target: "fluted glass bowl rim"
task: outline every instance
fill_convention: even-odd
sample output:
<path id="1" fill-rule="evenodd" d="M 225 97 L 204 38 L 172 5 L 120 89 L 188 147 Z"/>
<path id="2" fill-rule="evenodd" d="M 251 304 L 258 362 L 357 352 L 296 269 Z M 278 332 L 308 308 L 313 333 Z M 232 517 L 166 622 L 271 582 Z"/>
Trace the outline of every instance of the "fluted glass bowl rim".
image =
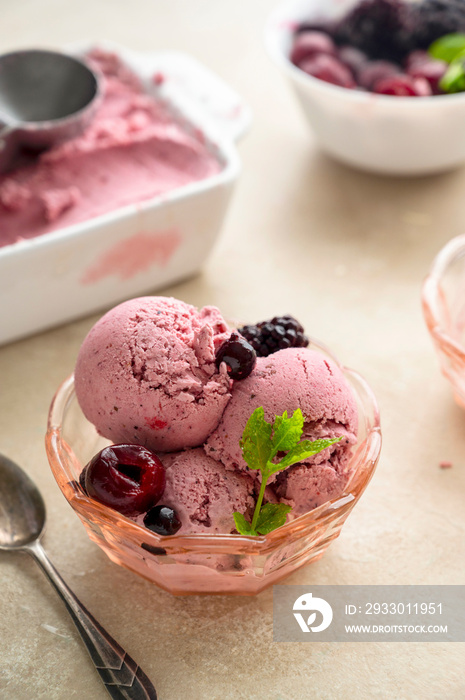
<path id="1" fill-rule="evenodd" d="M 441 290 L 441 283 L 445 276 L 450 265 L 460 257 L 465 256 L 465 233 L 450 240 L 439 252 L 433 260 L 430 270 L 423 283 L 421 299 L 424 317 L 428 330 L 440 349 L 452 358 L 465 365 L 465 347 L 452 337 L 444 327 L 441 321 L 441 305 L 443 301 Z"/>
<path id="2" fill-rule="evenodd" d="M 367 431 L 366 439 L 355 446 L 355 452 L 349 466 L 353 468 L 353 473 L 349 481 L 347 491 L 341 496 L 325 503 L 268 534 L 254 537 L 235 534 L 210 534 L 198 533 L 186 535 L 161 536 L 147 529 L 116 511 L 89 498 L 80 487 L 75 469 L 77 460 L 72 451 L 72 445 L 67 445 L 62 433 L 64 417 L 72 401 L 76 400 L 74 389 L 74 378 L 71 374 L 59 387 L 50 405 L 46 438 L 46 450 L 52 472 L 63 494 L 81 519 L 97 521 L 103 527 L 117 530 L 120 538 L 124 532 L 129 538 L 140 539 L 142 535 L 145 543 L 154 549 L 161 548 L 168 554 L 176 554 L 190 552 L 229 553 L 248 555 L 262 555 L 270 553 L 282 544 L 298 540 L 331 521 L 348 514 L 360 497 L 371 479 L 379 458 L 381 446 L 381 433 L 379 411 L 375 396 L 367 383 L 358 372 L 342 366 L 324 345 L 311 339 L 311 347 L 327 355 L 340 367 L 359 399 L 364 399 L 365 413 L 359 416 L 359 420 L 365 420 Z M 150 557 L 150 551 L 145 554 Z"/>

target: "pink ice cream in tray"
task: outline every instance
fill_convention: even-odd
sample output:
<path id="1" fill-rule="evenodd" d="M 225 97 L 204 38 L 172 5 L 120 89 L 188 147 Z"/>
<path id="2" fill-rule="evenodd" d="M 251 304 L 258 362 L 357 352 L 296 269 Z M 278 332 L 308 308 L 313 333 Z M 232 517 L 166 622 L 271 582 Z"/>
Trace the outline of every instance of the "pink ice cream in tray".
<path id="1" fill-rule="evenodd" d="M 136 73 L 130 69 L 116 53 L 95 49 L 85 53 L 86 61 L 100 77 L 102 97 L 94 117 L 83 133 L 56 145 L 39 155 L 20 154 L 14 169 L 0 178 L 1 231 L 0 244 L 6 246 L 80 223 L 134 203 L 139 203 L 216 174 L 222 169 L 221 160 L 208 147 L 201 135 L 189 131 L 180 120 L 174 120 L 172 110 L 150 93 Z"/>
<path id="2" fill-rule="evenodd" d="M 0 176 L 0 302 L 5 311 L 0 332 L 0 344 L 110 305 L 148 290 L 153 290 L 199 271 L 216 240 L 240 168 L 234 142 L 248 126 L 251 114 L 240 98 L 221 80 L 189 56 L 179 53 L 141 53 L 102 43 L 97 46 L 76 46 L 69 51 L 84 58 L 101 78 L 102 98 L 92 121 L 81 134 L 38 155 L 22 152 L 10 172 Z"/>
<path id="3" fill-rule="evenodd" d="M 141 297 L 122 303 L 104 315 L 89 332 L 79 352 L 74 375 L 61 386 L 50 409 L 47 448 L 51 467 L 63 492 L 84 523 L 90 535 L 112 559 L 175 593 L 214 592 L 254 593 L 275 582 L 294 569 L 321 556 L 331 540 L 337 536 L 347 516 L 370 480 L 380 453 L 379 413 L 372 393 L 360 376 L 340 365 L 323 346 L 307 338 L 301 324 L 289 315 L 232 329 L 215 306 L 198 309 L 174 298 Z"/>

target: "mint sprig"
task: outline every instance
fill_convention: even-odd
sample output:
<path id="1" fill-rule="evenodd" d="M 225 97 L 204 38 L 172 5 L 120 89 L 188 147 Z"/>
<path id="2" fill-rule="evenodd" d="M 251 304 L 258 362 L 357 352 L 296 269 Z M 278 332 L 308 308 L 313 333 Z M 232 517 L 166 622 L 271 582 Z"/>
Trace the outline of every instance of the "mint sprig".
<path id="1" fill-rule="evenodd" d="M 434 41 L 430 46 L 428 50 L 429 55 L 436 59 L 445 61 L 450 64 L 465 50 L 465 33 L 452 33 L 443 36 Z"/>
<path id="2" fill-rule="evenodd" d="M 287 515 L 291 510 L 291 506 L 281 503 L 267 503 L 261 507 L 257 521 L 256 529 L 259 534 L 267 534 L 275 529 L 284 525 Z"/>
<path id="3" fill-rule="evenodd" d="M 248 522 L 243 514 L 236 512 L 233 515 L 236 528 L 240 534 L 249 535 L 267 534 L 284 524 L 291 507 L 281 503 L 276 504 L 268 503 L 262 506 L 267 481 L 270 476 L 319 452 L 339 441 L 342 437 L 331 439 L 321 439 L 313 441 L 301 440 L 304 424 L 303 412 L 298 408 L 289 418 L 286 410 L 281 416 L 275 416 L 274 423 L 269 423 L 265 420 L 263 407 L 258 407 L 251 415 L 244 429 L 240 444 L 244 460 L 250 469 L 260 471 L 262 475 L 260 490 L 251 524 Z M 288 452 L 276 462 L 277 454 Z"/>
<path id="4" fill-rule="evenodd" d="M 445 73 L 439 81 L 439 85 L 442 90 L 447 93 L 456 93 L 465 91 L 465 56 L 455 59 L 450 65 Z"/>
<path id="5" fill-rule="evenodd" d="M 291 506 L 281 503 L 267 503 L 260 508 L 255 529 L 252 527 L 252 523 L 248 522 L 243 514 L 236 512 L 233 515 L 236 528 L 240 534 L 255 536 L 261 534 L 267 534 L 285 523 L 287 515 L 291 510 Z"/>
<path id="6" fill-rule="evenodd" d="M 437 60 L 441 60 L 449 64 L 449 66 L 439 82 L 439 86 L 444 93 L 455 93 L 465 91 L 465 33 L 450 33 L 439 38 L 431 44 L 428 50 L 429 55 Z"/>

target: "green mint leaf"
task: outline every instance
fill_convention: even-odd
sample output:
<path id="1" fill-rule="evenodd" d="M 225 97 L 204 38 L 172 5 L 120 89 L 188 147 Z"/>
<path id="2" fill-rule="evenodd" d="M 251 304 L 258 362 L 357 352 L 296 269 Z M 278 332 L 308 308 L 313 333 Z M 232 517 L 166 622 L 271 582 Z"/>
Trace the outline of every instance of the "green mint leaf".
<path id="1" fill-rule="evenodd" d="M 269 474 L 273 474 L 320 452 L 330 446 L 340 441 L 343 436 L 333 439 L 320 439 L 313 441 L 304 440 L 297 445 L 292 449 L 288 453 L 278 464 L 272 465 L 268 464 L 268 468 L 270 469 Z"/>
<path id="2" fill-rule="evenodd" d="M 272 503 L 268 503 L 261 507 L 256 527 L 258 533 L 265 535 L 280 527 L 285 523 L 287 515 L 291 510 L 290 506 L 282 503 L 276 504 Z"/>
<path id="3" fill-rule="evenodd" d="M 263 407 L 258 407 L 251 415 L 244 429 L 240 445 L 244 459 L 251 470 L 263 470 L 266 466 L 271 454 L 271 439 L 272 425 L 265 421 Z"/>
<path id="4" fill-rule="evenodd" d="M 291 418 L 288 418 L 287 410 L 280 416 L 276 416 L 274 421 L 273 428 L 271 459 L 279 452 L 290 450 L 298 444 L 302 434 L 304 422 L 304 418 L 300 408 L 295 410 Z"/>
<path id="5" fill-rule="evenodd" d="M 251 524 L 247 521 L 244 515 L 238 512 L 233 513 L 236 529 L 242 535 L 250 536 L 265 535 L 282 526 L 291 508 L 285 504 L 266 504 L 262 507 L 267 480 L 271 475 L 318 453 L 341 440 L 342 436 L 334 439 L 304 440 L 299 442 L 303 431 L 304 419 L 301 409 L 297 409 L 290 418 L 285 410 L 282 416 L 276 416 L 273 424 L 266 422 L 263 409 L 260 405 L 251 415 L 244 429 L 240 445 L 244 459 L 250 469 L 262 471 L 262 480 Z M 278 452 L 288 452 L 277 465 L 272 461 Z"/>
<path id="6" fill-rule="evenodd" d="M 251 524 L 245 519 L 244 515 L 238 512 L 234 512 L 233 516 L 236 528 L 239 533 L 243 535 L 257 535 L 258 533 L 252 529 Z"/>
<path id="7" fill-rule="evenodd" d="M 447 93 L 455 93 L 465 91 L 465 69 L 464 65 L 465 59 L 461 59 L 459 60 L 453 61 L 440 81 L 439 85 L 442 90 Z"/>
<path id="8" fill-rule="evenodd" d="M 453 33 L 442 36 L 431 44 L 428 50 L 428 52 L 433 58 L 441 60 L 451 64 L 465 48 L 465 34 L 461 33 Z"/>

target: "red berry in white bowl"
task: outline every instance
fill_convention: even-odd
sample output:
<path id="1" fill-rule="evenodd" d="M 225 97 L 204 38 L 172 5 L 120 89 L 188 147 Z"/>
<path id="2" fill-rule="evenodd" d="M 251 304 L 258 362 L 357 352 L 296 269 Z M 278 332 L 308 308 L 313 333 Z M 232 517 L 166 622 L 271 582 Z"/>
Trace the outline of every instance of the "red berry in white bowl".
<path id="1" fill-rule="evenodd" d="M 374 85 L 373 92 L 380 94 L 404 97 L 411 97 L 430 96 L 432 92 L 428 82 L 422 78 L 415 79 L 407 75 L 399 74 L 381 80 Z"/>
<path id="2" fill-rule="evenodd" d="M 294 64 L 298 65 L 303 60 L 311 56 L 318 54 L 336 55 L 336 47 L 333 41 L 329 35 L 323 32 L 315 31 L 303 31 L 295 37 L 291 52 L 290 59 Z"/>
<path id="3" fill-rule="evenodd" d="M 447 63 L 443 61 L 429 58 L 429 60 L 419 60 L 410 63 L 407 72 L 412 78 L 417 79 L 421 78 L 427 81 L 430 86 L 432 93 L 436 94 L 440 94 L 442 91 L 439 86 L 440 80 L 444 75 L 448 67 Z"/>
<path id="4" fill-rule="evenodd" d="M 372 90 L 375 84 L 381 81 L 401 73 L 400 67 L 393 63 L 382 60 L 376 61 L 368 61 L 360 66 L 357 74 L 358 84 L 367 90 Z"/>
<path id="5" fill-rule="evenodd" d="M 146 448 L 139 445 L 127 444 L 120 444 L 106 447 L 93 457 L 81 474 L 80 483 L 87 495 L 105 505 L 110 507 L 127 516 L 134 516 L 145 512 L 154 506 L 162 497 L 165 487 L 165 470 L 159 458 L 152 452 Z"/>
<path id="6" fill-rule="evenodd" d="M 432 96 L 433 92 L 429 82 L 425 78 L 421 77 L 414 77 L 413 80 L 417 96 Z"/>
<path id="7" fill-rule="evenodd" d="M 405 65 L 407 70 L 415 65 L 430 61 L 431 57 L 426 50 L 414 50 L 409 53 L 405 61 Z"/>
<path id="8" fill-rule="evenodd" d="M 340 61 L 350 69 L 355 77 L 362 67 L 369 62 L 369 60 L 365 53 L 354 47 L 346 45 L 341 47 L 340 48 L 337 55 Z"/>
<path id="9" fill-rule="evenodd" d="M 299 64 L 299 67 L 308 74 L 323 81 L 342 87 L 349 88 L 355 88 L 356 84 L 350 69 L 339 60 L 332 56 L 324 54 L 320 54 L 306 59 Z"/>

